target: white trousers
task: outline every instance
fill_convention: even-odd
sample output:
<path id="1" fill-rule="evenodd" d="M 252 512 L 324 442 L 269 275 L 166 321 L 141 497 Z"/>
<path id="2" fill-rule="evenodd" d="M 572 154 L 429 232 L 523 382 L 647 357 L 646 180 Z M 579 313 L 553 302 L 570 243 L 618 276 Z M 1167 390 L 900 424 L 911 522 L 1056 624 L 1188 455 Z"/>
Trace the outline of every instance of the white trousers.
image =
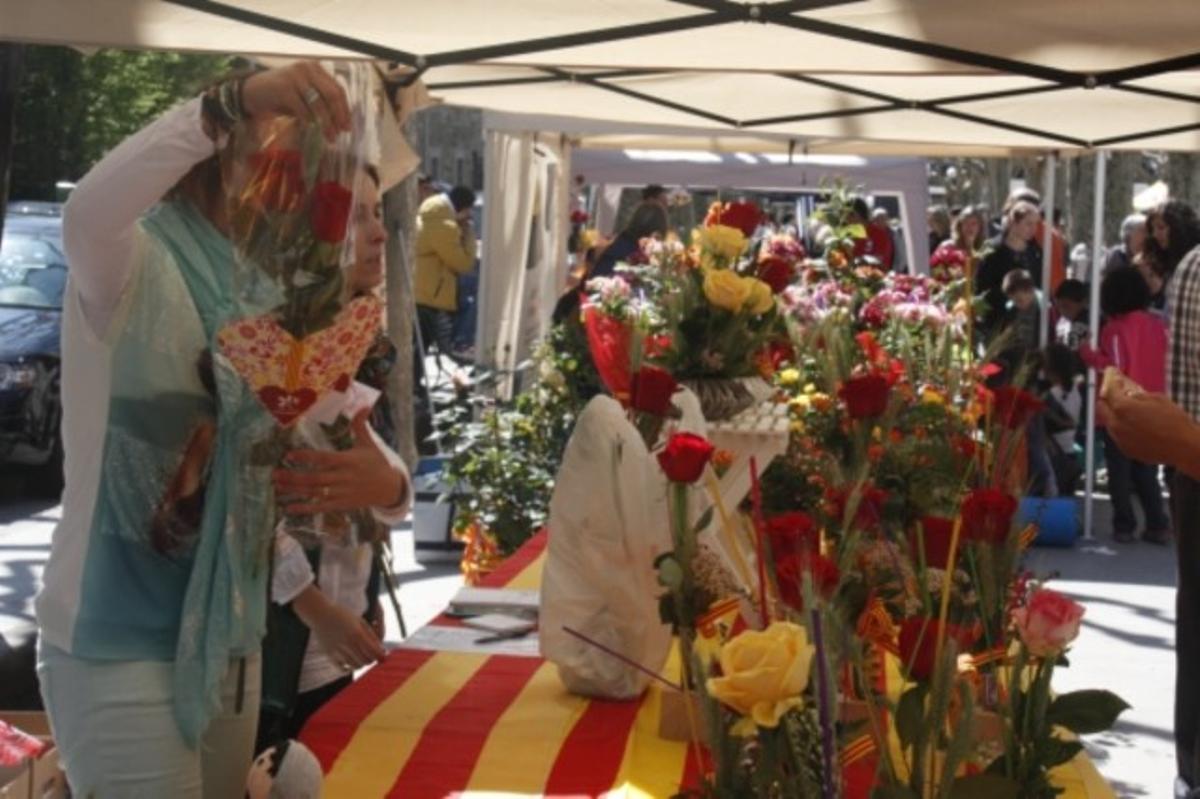
<path id="1" fill-rule="evenodd" d="M 38 672 L 41 691 L 72 794 L 90 799 L 238 799 L 242 796 L 253 753 L 261 691 L 260 655 L 247 658 L 239 680 L 240 661 L 233 661 L 222 683 L 222 710 L 211 722 L 198 750 L 189 748 L 180 734 L 173 713 L 173 663 L 153 661 L 102 661 L 80 659 L 45 643 L 39 650 Z"/>

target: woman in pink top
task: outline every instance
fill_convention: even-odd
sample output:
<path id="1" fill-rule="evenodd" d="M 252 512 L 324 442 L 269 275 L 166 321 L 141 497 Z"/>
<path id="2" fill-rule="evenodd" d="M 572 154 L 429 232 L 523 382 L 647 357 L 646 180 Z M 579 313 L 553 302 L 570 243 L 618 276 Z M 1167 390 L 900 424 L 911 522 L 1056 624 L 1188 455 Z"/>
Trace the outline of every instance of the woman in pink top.
<path id="1" fill-rule="evenodd" d="M 1150 299 L 1149 289 L 1143 277 L 1134 267 L 1114 269 L 1104 277 L 1101 287 L 1101 307 L 1107 319 L 1099 335 L 1099 351 L 1084 343 L 1080 352 L 1087 365 L 1099 370 L 1114 366 L 1149 392 L 1160 393 L 1165 390 L 1165 360 L 1167 345 L 1167 330 L 1161 318 L 1147 311 Z M 1113 509 L 1113 529 L 1115 540 L 1122 543 L 1132 542 L 1137 523 L 1133 511 L 1132 496 L 1136 493 L 1145 514 L 1146 526 L 1142 539 L 1157 544 L 1166 544 L 1170 541 L 1169 522 L 1165 512 L 1157 465 L 1142 462 L 1126 456 L 1105 429 L 1104 415 L 1097 413 L 1097 426 L 1103 434 L 1110 493 Z"/>

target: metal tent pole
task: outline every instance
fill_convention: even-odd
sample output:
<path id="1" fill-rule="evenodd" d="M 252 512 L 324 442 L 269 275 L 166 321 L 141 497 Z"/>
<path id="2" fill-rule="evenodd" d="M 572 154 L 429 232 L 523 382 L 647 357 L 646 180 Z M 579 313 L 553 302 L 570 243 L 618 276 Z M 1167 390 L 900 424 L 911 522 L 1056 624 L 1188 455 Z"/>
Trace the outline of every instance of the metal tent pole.
<path id="1" fill-rule="evenodd" d="M 1103 226 L 1107 153 L 1096 150 L 1092 260 L 1090 275 L 1089 338 L 1092 348 L 1098 347 L 1100 315 L 1100 281 L 1104 264 L 1104 233 Z M 1086 432 L 1086 481 L 1084 515 L 1084 540 L 1094 540 L 1095 426 L 1097 372 L 1089 368 L 1087 372 L 1087 389 L 1086 393 L 1088 426 Z"/>
<path id="2" fill-rule="evenodd" d="M 1049 314 L 1051 304 L 1053 249 L 1053 224 L 1055 204 L 1055 192 L 1057 157 L 1056 153 L 1050 151 L 1046 156 L 1046 168 L 1044 178 L 1044 189 L 1042 197 L 1043 213 L 1043 233 L 1042 246 L 1043 252 L 1039 341 L 1042 348 L 1046 347 L 1050 341 Z"/>

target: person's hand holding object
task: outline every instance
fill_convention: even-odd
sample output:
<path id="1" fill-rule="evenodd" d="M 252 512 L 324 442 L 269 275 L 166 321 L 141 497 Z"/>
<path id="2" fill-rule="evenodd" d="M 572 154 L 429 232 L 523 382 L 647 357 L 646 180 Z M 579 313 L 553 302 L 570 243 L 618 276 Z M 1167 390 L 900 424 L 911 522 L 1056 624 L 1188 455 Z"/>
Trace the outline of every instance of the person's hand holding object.
<path id="1" fill-rule="evenodd" d="M 1160 463 L 1173 466 L 1193 478 L 1200 479 L 1200 425 L 1185 411 L 1162 394 L 1149 393 L 1115 369 L 1109 368 L 1105 372 L 1100 394 L 1099 403 L 1105 415 L 1107 431 L 1117 442 L 1125 455 L 1146 463 Z"/>

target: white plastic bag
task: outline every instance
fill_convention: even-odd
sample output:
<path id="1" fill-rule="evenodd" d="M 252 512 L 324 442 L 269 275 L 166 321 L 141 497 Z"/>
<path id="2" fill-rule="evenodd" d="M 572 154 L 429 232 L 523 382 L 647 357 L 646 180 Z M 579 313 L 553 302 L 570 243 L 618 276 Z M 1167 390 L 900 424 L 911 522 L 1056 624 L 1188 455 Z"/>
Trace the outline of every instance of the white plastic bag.
<path id="1" fill-rule="evenodd" d="M 658 598 L 665 590 L 657 584 L 654 560 L 672 548 L 666 501 L 666 480 L 658 464 L 618 402 L 604 395 L 591 400 L 579 417 L 562 462 L 550 508 L 548 553 L 541 586 L 540 639 L 542 655 L 557 665 L 561 679 L 570 691 L 583 695 L 622 699 L 640 696 L 651 678 L 641 671 L 564 631 L 567 626 L 657 674 L 667 658 L 672 632 L 659 618 Z M 683 429 L 703 428 L 697 401 L 690 392 L 679 392 L 674 399 L 684 411 Z"/>

